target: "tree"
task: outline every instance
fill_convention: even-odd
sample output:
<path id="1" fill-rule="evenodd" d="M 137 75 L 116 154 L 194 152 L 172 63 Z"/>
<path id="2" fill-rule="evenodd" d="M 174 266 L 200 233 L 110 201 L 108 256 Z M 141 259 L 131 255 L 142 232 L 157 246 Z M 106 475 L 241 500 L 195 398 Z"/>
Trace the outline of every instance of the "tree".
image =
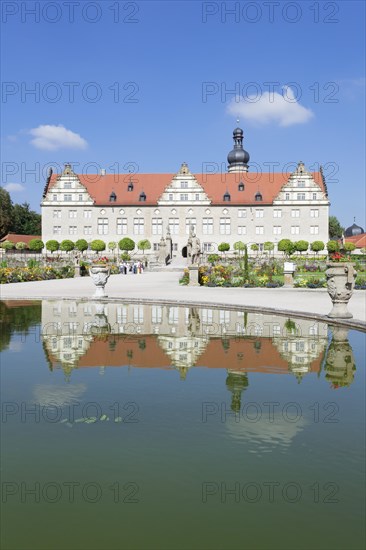
<path id="1" fill-rule="evenodd" d="M 240 241 L 236 241 L 233 246 L 234 250 L 238 251 L 239 252 L 239 256 L 240 258 L 240 253 L 245 250 L 246 246 L 244 242 Z"/>
<path id="2" fill-rule="evenodd" d="M 266 241 L 264 244 L 264 250 L 270 252 L 274 250 L 274 243 L 270 242 L 271 241 Z"/>
<path id="3" fill-rule="evenodd" d="M 137 245 L 138 249 L 143 251 L 143 256 L 146 249 L 147 250 L 151 249 L 151 244 L 149 240 L 145 239 L 146 240 L 140 240 Z"/>
<path id="4" fill-rule="evenodd" d="M 356 245 L 354 243 L 350 242 L 345 242 L 345 244 L 343 246 L 344 250 L 348 253 L 350 253 L 354 251 L 356 247 Z"/>
<path id="5" fill-rule="evenodd" d="M 299 240 L 294 243 L 295 249 L 296 251 L 300 252 L 301 255 L 302 253 L 307 251 L 309 246 L 309 242 L 304 240 Z"/>
<path id="6" fill-rule="evenodd" d="M 98 253 L 105 250 L 106 246 L 105 242 L 101 240 L 97 239 L 95 240 L 93 240 L 90 244 L 91 249 L 96 252 Z"/>
<path id="7" fill-rule="evenodd" d="M 108 249 L 113 252 L 113 250 L 117 247 L 117 243 L 113 241 L 112 241 L 108 243 Z"/>
<path id="8" fill-rule="evenodd" d="M 340 239 L 341 238 L 344 231 L 344 229 L 340 224 L 339 220 L 334 216 L 330 216 L 329 219 L 329 239 L 332 240 Z"/>
<path id="9" fill-rule="evenodd" d="M 59 250 L 60 245 L 58 241 L 56 240 L 48 240 L 46 243 L 46 249 L 52 253 L 57 251 L 58 250 Z"/>
<path id="10" fill-rule="evenodd" d="M 333 240 L 329 240 L 331 241 L 328 241 L 327 246 L 328 253 L 333 253 L 338 252 L 340 248 L 339 245 L 338 241 Z"/>
<path id="11" fill-rule="evenodd" d="M 362 254 L 366 254 L 366 247 L 363 247 L 363 249 L 362 247 L 360 251 Z"/>
<path id="12" fill-rule="evenodd" d="M 15 248 L 18 250 L 22 250 L 26 249 L 27 246 L 25 242 L 19 241 L 15 244 Z"/>
<path id="13" fill-rule="evenodd" d="M 251 250 L 256 252 L 258 255 L 259 247 L 256 243 L 253 243 L 250 248 L 251 248 Z"/>
<path id="14" fill-rule="evenodd" d="M 130 238 L 126 237 L 126 238 L 121 239 L 118 244 L 120 250 L 128 252 L 134 250 L 135 246 L 135 242 Z"/>
<path id="15" fill-rule="evenodd" d="M 325 248 L 325 245 L 323 241 L 314 241 L 314 242 L 310 244 L 310 246 L 311 250 L 317 254 Z"/>
<path id="16" fill-rule="evenodd" d="M 218 244 L 218 251 L 223 252 L 224 254 L 224 256 L 226 256 L 226 252 L 230 250 L 230 244 L 225 242 Z"/>
<path id="17" fill-rule="evenodd" d="M 88 244 L 86 240 L 84 239 L 80 239 L 75 242 L 75 248 L 82 253 L 86 250 L 88 249 Z"/>
<path id="18" fill-rule="evenodd" d="M 11 216 L 12 219 L 11 224 L 10 231 L 18 234 L 37 235 L 41 235 L 41 215 L 30 209 L 30 204 L 26 202 L 21 205 L 19 204 L 15 204 L 12 209 Z"/>
<path id="19" fill-rule="evenodd" d="M 281 239 L 278 243 L 278 250 L 283 252 L 288 257 L 292 255 L 295 251 L 295 245 L 291 240 L 287 239 Z"/>
<path id="20" fill-rule="evenodd" d="M 9 192 L 2 187 L 0 187 L 0 238 L 6 235 L 10 230 L 11 225 L 12 203 Z"/>
<path id="21" fill-rule="evenodd" d="M 44 244 L 42 240 L 38 239 L 33 239 L 29 242 L 28 246 L 30 250 L 38 252 L 41 252 L 44 247 Z"/>
<path id="22" fill-rule="evenodd" d="M 14 243 L 8 240 L 6 240 L 1 243 L 1 248 L 5 249 L 6 250 L 10 250 L 14 249 Z"/>
<path id="23" fill-rule="evenodd" d="M 60 243 L 60 250 L 68 252 L 74 250 L 75 246 L 74 242 L 70 240 L 66 239 Z"/>

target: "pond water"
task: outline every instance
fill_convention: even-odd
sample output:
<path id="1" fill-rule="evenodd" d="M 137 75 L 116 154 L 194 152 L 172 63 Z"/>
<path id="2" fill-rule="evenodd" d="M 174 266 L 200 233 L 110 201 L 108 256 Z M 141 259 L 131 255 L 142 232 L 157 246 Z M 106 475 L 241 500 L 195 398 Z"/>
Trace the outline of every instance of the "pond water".
<path id="1" fill-rule="evenodd" d="M 1 302 L 1 422 L 2 548 L 46 550 L 87 549 L 359 549 L 364 547 L 365 352 L 365 334 L 308 320 L 216 309 L 68 301 L 18 302 Z"/>

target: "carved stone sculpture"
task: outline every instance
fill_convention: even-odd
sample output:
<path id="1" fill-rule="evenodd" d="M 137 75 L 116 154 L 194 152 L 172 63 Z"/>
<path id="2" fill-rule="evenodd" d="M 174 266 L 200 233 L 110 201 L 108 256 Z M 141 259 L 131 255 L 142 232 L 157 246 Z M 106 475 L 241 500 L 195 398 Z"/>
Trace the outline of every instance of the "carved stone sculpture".
<path id="1" fill-rule="evenodd" d="M 333 308 L 327 317 L 336 318 L 351 318 L 354 316 L 347 310 L 347 304 L 353 293 L 357 273 L 351 263 L 343 263 L 329 262 L 327 265 L 328 269 L 326 270 L 327 286 L 327 290 L 333 304 Z"/>

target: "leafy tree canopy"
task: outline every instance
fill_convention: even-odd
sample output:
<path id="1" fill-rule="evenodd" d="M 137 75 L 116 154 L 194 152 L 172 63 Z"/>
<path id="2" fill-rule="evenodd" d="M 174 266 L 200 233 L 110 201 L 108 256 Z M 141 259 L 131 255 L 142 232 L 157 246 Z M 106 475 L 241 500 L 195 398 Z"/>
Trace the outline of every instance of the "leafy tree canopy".
<path id="1" fill-rule="evenodd" d="M 341 238 L 344 231 L 344 230 L 336 216 L 330 216 L 329 219 L 329 239 L 332 240 L 340 239 Z"/>
<path id="2" fill-rule="evenodd" d="M 130 238 L 126 237 L 122 239 L 118 243 L 120 250 L 126 251 L 130 251 L 134 250 L 135 246 L 135 242 Z"/>

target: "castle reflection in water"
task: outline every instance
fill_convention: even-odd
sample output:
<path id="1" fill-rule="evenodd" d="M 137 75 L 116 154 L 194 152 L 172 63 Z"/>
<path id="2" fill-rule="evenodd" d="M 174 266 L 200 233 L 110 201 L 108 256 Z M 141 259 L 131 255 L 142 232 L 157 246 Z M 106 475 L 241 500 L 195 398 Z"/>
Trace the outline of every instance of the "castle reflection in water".
<path id="1" fill-rule="evenodd" d="M 347 339 L 347 331 L 339 330 L 333 333 L 332 344 L 328 343 L 328 325 L 312 320 L 286 318 L 282 316 L 211 308 L 182 307 L 167 305 L 160 305 L 58 301 L 42 301 L 42 338 L 49 365 L 51 370 L 61 368 L 69 378 L 75 368 L 98 367 L 102 374 L 106 367 L 119 367 L 176 369 L 184 380 L 190 368 L 201 367 L 227 370 L 227 386 L 233 394 L 233 409 L 240 405 L 240 393 L 248 384 L 248 373 L 255 372 L 295 375 L 299 381 L 308 373 L 319 373 L 324 361 L 326 376 L 334 387 L 352 384 L 355 369 L 352 352 Z M 330 361 L 326 363 L 326 351 L 331 354 Z"/>

